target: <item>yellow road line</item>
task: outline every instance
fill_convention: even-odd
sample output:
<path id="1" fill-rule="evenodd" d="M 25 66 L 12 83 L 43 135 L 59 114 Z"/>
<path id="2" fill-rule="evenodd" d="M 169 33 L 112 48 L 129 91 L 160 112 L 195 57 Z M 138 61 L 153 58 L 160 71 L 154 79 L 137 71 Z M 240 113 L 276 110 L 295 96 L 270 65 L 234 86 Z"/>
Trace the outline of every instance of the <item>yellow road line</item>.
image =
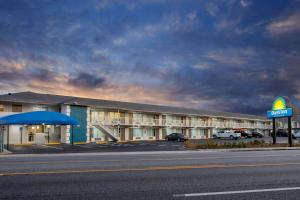
<path id="1" fill-rule="evenodd" d="M 150 161 L 148 162 L 157 161 L 166 161 L 195 160 L 209 160 L 220 159 L 239 158 L 255 158 L 274 157 L 282 157 L 287 155 L 280 156 L 274 155 L 264 155 L 262 156 L 241 156 L 221 157 L 197 157 L 199 158 L 193 157 L 173 158 L 159 158 L 139 159 L 134 159 L 134 158 L 131 160 L 137 161 L 146 161 L 144 162 Z M 126 159 L 121 159 L 123 160 L 117 159 L 112 159 L 100 160 L 92 159 L 90 160 L 77 160 L 57 161 L 36 161 L 32 162 L 28 161 L 23 162 L 21 161 L 17 162 L 11 161 L 13 162 L 1 162 L 1 165 L 22 164 L 53 164 L 76 163 L 84 163 L 103 162 L 129 162 L 131 159 L 130 160 Z M 295 157 L 300 156 L 299 154 L 294 154 L 296 155 L 288 155 Z"/>
<path id="2" fill-rule="evenodd" d="M 203 169 L 224 168 L 234 168 L 255 167 L 271 167 L 271 166 L 275 167 L 279 167 L 293 165 L 300 165 L 300 162 L 296 162 L 294 163 L 271 163 L 249 164 L 238 164 L 228 165 L 224 164 L 208 165 L 194 165 L 164 166 L 151 167 L 141 168 L 135 168 L 113 169 L 93 169 L 71 170 L 61 170 L 47 171 L 25 172 L 20 172 L 4 173 L 0 174 L 0 176 L 8 176 L 27 175 L 38 175 L 59 174 L 68 174 L 85 173 L 116 172 L 120 172 L 141 171 L 150 171 L 177 170 L 198 169 Z"/>

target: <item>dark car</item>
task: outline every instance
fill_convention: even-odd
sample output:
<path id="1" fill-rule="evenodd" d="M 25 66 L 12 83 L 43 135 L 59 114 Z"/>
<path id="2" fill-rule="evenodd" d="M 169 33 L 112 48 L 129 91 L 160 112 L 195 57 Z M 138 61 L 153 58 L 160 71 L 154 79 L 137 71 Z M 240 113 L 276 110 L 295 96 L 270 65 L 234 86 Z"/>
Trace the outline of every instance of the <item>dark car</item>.
<path id="1" fill-rule="evenodd" d="M 165 138 L 165 140 L 170 141 L 177 141 L 182 142 L 187 140 L 187 139 L 183 134 L 179 133 L 174 133 L 167 135 Z"/>
<path id="2" fill-rule="evenodd" d="M 252 137 L 257 138 L 263 138 L 264 136 L 262 133 L 254 131 L 253 133 L 252 131 Z"/>
<path id="3" fill-rule="evenodd" d="M 277 130 L 276 135 L 278 137 L 288 137 L 288 134 L 286 130 L 279 130 L 281 129 Z"/>
<path id="4" fill-rule="evenodd" d="M 235 131 L 235 133 L 240 133 L 241 135 L 241 137 L 250 138 L 252 137 L 252 133 L 245 131 Z"/>

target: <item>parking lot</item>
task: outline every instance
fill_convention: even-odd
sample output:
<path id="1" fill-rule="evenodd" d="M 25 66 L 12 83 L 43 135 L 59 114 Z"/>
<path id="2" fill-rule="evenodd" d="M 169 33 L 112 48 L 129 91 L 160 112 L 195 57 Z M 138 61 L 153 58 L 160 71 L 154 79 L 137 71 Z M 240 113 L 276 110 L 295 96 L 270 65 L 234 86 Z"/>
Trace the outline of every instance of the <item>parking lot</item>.
<path id="1" fill-rule="evenodd" d="M 127 152 L 150 151 L 170 151 L 185 150 L 183 142 L 159 141 L 140 141 L 138 142 L 117 143 L 97 144 L 93 143 L 85 144 L 78 144 L 74 145 L 66 144 L 46 145 L 48 144 L 40 145 L 33 145 L 15 146 L 11 146 L 10 149 L 11 152 L 17 154 L 29 154 L 34 153 L 32 154 L 55 153 L 74 153 L 79 152 L 77 153 L 86 152 Z M 272 137 L 265 137 L 263 138 L 252 138 L 244 139 L 246 138 L 236 140 L 222 139 L 210 139 L 210 140 L 220 144 L 224 143 L 233 142 L 237 142 L 241 141 L 248 142 L 256 140 L 263 140 L 267 143 L 272 143 Z M 277 137 L 277 143 L 287 143 L 287 137 Z M 197 140 L 197 142 L 203 143 L 207 143 L 207 140 Z M 300 140 L 294 140 L 294 143 L 299 143 Z"/>
<path id="2" fill-rule="evenodd" d="M 17 154 L 38 153 L 38 154 L 47 153 L 59 153 L 94 152 L 118 152 L 151 151 L 169 151 L 184 150 L 183 143 L 181 142 L 177 142 L 155 141 L 142 141 L 138 142 L 118 143 L 97 144 L 93 143 L 76 145 L 64 144 L 49 145 L 45 144 L 46 145 L 12 146 L 10 147 L 10 151 Z"/>

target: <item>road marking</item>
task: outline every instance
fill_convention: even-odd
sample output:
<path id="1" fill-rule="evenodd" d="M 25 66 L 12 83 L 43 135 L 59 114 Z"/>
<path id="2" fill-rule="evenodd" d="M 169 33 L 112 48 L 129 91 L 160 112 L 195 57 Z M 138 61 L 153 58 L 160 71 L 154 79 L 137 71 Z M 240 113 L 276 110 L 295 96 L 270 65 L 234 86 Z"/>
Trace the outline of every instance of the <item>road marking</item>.
<path id="1" fill-rule="evenodd" d="M 255 193 L 272 192 L 283 191 L 300 190 L 300 187 L 290 187 L 286 188 L 279 188 L 263 189 L 247 190 L 233 191 L 215 192 L 199 193 L 181 194 L 174 194 L 173 197 L 189 197 L 206 196 L 212 196 L 221 195 L 238 194 Z"/>
<path id="2" fill-rule="evenodd" d="M 269 167 L 271 166 L 276 167 L 274 166 L 279 167 L 293 165 L 300 165 L 300 162 L 297 162 L 293 163 L 272 163 L 250 164 L 238 164 L 228 165 L 224 164 L 208 165 L 189 165 L 167 166 L 158 166 L 154 167 L 136 168 L 111 169 L 90 169 L 68 170 L 62 170 L 46 171 L 24 172 L 1 173 L 0 176 L 8 176 L 27 175 L 37 175 L 58 174 L 62 174 L 83 173 L 89 173 L 110 172 L 120 172 L 141 171 L 150 171 L 179 170 L 200 169 L 224 168 L 229 168 L 256 167 Z"/>

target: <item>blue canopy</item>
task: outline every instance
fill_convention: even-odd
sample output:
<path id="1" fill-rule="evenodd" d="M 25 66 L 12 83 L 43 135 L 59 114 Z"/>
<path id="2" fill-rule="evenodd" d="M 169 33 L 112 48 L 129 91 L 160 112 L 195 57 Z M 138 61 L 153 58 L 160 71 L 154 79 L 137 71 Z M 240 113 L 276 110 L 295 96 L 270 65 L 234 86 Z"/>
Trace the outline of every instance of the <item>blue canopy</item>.
<path id="1" fill-rule="evenodd" d="M 0 118 L 0 125 L 42 125 L 40 124 L 49 125 L 79 125 L 78 121 L 64 114 L 58 113 L 59 112 L 40 111 L 37 111 L 33 112 L 29 112 L 11 115 Z"/>

